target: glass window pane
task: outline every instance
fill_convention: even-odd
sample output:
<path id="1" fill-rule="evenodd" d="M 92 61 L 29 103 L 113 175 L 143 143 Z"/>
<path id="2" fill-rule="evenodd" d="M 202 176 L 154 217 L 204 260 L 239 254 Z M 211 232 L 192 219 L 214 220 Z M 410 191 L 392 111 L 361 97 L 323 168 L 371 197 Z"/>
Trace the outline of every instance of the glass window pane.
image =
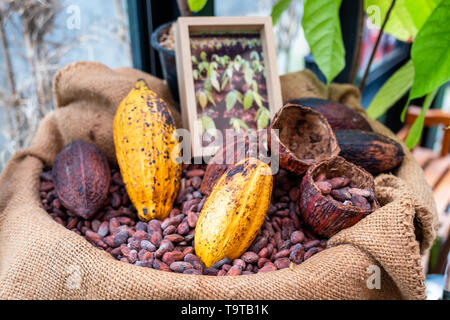
<path id="1" fill-rule="evenodd" d="M 29 144 L 42 118 L 54 107 L 52 93 L 52 77 L 58 69 L 74 61 L 85 60 L 101 62 L 112 68 L 123 66 L 133 66 L 129 41 L 127 5 L 127 0 L 107 0 L 97 1 L 87 0 L 67 1 L 45 0 L 33 0 L 23 1 L 3 0 L 0 4 L 0 146 L 0 169 L 13 153 Z"/>

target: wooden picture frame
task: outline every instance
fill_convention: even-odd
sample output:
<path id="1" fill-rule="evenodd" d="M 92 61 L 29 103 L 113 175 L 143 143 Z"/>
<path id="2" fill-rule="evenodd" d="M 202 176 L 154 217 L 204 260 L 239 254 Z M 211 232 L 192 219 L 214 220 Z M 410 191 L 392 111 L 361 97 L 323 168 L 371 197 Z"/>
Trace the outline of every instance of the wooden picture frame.
<path id="1" fill-rule="evenodd" d="M 207 157 L 213 155 L 217 150 L 208 150 L 202 145 L 201 128 L 198 123 L 197 101 L 193 75 L 193 70 L 191 50 L 191 34 L 202 32 L 209 33 L 213 32 L 222 33 L 230 32 L 230 34 L 244 32 L 255 32 L 260 34 L 264 69 L 263 74 L 266 98 L 264 102 L 268 107 L 270 114 L 270 120 L 274 115 L 282 106 L 282 100 L 280 84 L 277 68 L 275 48 L 272 27 L 272 21 L 270 17 L 179 17 L 175 25 L 175 45 L 177 72 L 181 109 L 182 113 L 183 127 L 190 131 L 192 154 L 193 158 Z"/>

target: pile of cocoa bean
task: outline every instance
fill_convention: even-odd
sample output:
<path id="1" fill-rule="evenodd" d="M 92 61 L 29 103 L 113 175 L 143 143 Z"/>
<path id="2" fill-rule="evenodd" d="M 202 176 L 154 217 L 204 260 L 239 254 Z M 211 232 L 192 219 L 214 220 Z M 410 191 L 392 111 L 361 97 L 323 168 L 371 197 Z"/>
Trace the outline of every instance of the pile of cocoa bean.
<path id="1" fill-rule="evenodd" d="M 371 203 L 376 199 L 375 194 L 373 189 L 363 189 L 359 188 L 354 184 L 351 181 L 348 177 L 335 177 L 328 180 L 325 173 L 320 173 L 315 180 L 316 185 L 324 196 L 331 200 L 339 201 L 343 206 L 354 206 L 366 211 L 372 210 L 372 206 Z"/>
<path id="2" fill-rule="evenodd" d="M 162 221 L 154 220 L 147 222 L 139 221 L 125 189 L 120 173 L 117 169 L 111 169 L 111 184 L 107 201 L 92 219 L 84 220 L 76 216 L 62 206 L 55 192 L 52 179 L 51 168 L 46 168 L 41 176 L 40 194 L 43 206 L 56 222 L 84 237 L 93 245 L 108 252 L 118 260 L 136 265 L 165 271 L 189 274 L 221 276 L 226 275 L 241 275 L 272 271 L 286 268 L 303 262 L 326 247 L 326 240 L 319 239 L 303 227 L 298 217 L 298 206 L 296 202 L 298 198 L 300 177 L 291 174 L 281 169 L 275 178 L 273 197 L 264 224 L 252 245 L 241 257 L 232 261 L 224 259 L 207 269 L 195 254 L 194 239 L 196 222 L 207 197 L 199 192 L 206 165 L 184 165 L 180 191 L 168 218 Z"/>

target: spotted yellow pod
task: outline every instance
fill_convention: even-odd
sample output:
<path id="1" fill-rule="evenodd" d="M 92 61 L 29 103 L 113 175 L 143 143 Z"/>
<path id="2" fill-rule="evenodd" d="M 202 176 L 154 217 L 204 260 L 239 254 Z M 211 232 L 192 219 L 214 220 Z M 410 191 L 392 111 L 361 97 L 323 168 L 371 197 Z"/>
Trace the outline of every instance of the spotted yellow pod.
<path id="1" fill-rule="evenodd" d="M 207 268 L 224 258 L 235 259 L 241 256 L 249 247 L 257 235 L 264 221 L 271 199 L 273 184 L 273 176 L 269 166 L 255 158 L 248 158 L 241 161 L 224 173 L 218 181 L 206 201 L 201 212 L 196 226 L 195 237 L 195 252 Z"/>
<path id="2" fill-rule="evenodd" d="M 179 153 L 179 148 L 175 134 L 176 129 L 174 121 L 166 104 L 154 91 L 150 90 L 144 80 L 138 80 L 135 85 L 119 106 L 115 115 L 113 128 L 116 156 L 127 192 L 138 213 L 138 217 L 142 220 L 147 221 L 151 219 L 165 219 L 169 214 L 180 186 L 181 170 L 181 164 L 175 161 Z"/>

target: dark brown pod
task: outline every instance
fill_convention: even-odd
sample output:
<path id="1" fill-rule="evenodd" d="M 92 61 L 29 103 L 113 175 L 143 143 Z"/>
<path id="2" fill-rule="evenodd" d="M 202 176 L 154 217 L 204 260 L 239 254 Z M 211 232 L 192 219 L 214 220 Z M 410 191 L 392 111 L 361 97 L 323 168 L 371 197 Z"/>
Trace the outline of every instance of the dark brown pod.
<path id="1" fill-rule="evenodd" d="M 305 106 L 306 106 L 321 113 L 327 120 L 333 130 L 358 130 L 373 131 L 370 125 L 368 122 L 361 114 L 345 105 L 334 101 L 315 98 L 305 98 L 301 99 L 295 99 L 288 102 Z"/>
<path id="2" fill-rule="evenodd" d="M 389 171 L 397 167 L 404 160 L 404 152 L 400 144 L 393 140 L 379 133 L 356 130 L 340 130 L 335 132 L 341 151 L 339 155 L 349 161 L 363 168 L 374 175 L 388 171 Z"/>
<path id="3" fill-rule="evenodd" d="M 106 158 L 100 150 L 92 144 L 82 141 L 75 141 L 66 146 L 57 156 L 53 164 L 52 173 L 56 192 L 62 205 L 74 214 L 85 219 L 91 218 L 104 203 L 107 198 L 111 178 L 109 166 Z"/>
<path id="4" fill-rule="evenodd" d="M 320 161 L 332 159 L 338 155 L 340 151 L 336 138 L 330 126 L 325 118 L 318 112 L 308 107 L 295 104 L 287 104 L 278 111 L 274 118 L 270 127 L 269 142 L 269 147 L 274 142 L 279 144 L 279 163 L 282 168 L 299 175 L 304 174 L 307 169 L 312 165 Z M 278 130 L 278 134 L 274 130 Z"/>
<path id="5" fill-rule="evenodd" d="M 371 199 L 370 203 L 371 209 L 365 209 L 352 205 L 344 205 L 340 202 L 335 200 L 329 195 L 324 195 L 316 185 L 315 181 L 320 174 L 324 173 L 328 179 L 339 177 L 345 177 L 350 179 L 350 183 L 355 187 L 363 189 L 374 190 L 374 181 L 373 176 L 364 170 L 349 162 L 340 157 L 337 157 L 331 160 L 323 161 L 309 168 L 304 177 L 300 186 L 299 209 L 300 215 L 307 226 L 317 235 L 328 238 L 342 230 L 352 226 L 379 207 L 378 203 L 376 199 Z"/>
<path id="6" fill-rule="evenodd" d="M 262 144 L 258 145 L 250 144 L 248 136 L 240 135 L 233 138 L 233 140 L 226 143 L 223 147 L 219 149 L 209 162 L 204 175 L 200 189 L 203 194 L 208 195 L 210 194 L 214 186 L 221 176 L 232 167 L 241 160 L 250 156 L 251 155 L 255 157 L 254 153 L 265 155 L 267 154 L 267 150 L 263 146 Z M 264 148 L 263 150 L 259 148 Z"/>

